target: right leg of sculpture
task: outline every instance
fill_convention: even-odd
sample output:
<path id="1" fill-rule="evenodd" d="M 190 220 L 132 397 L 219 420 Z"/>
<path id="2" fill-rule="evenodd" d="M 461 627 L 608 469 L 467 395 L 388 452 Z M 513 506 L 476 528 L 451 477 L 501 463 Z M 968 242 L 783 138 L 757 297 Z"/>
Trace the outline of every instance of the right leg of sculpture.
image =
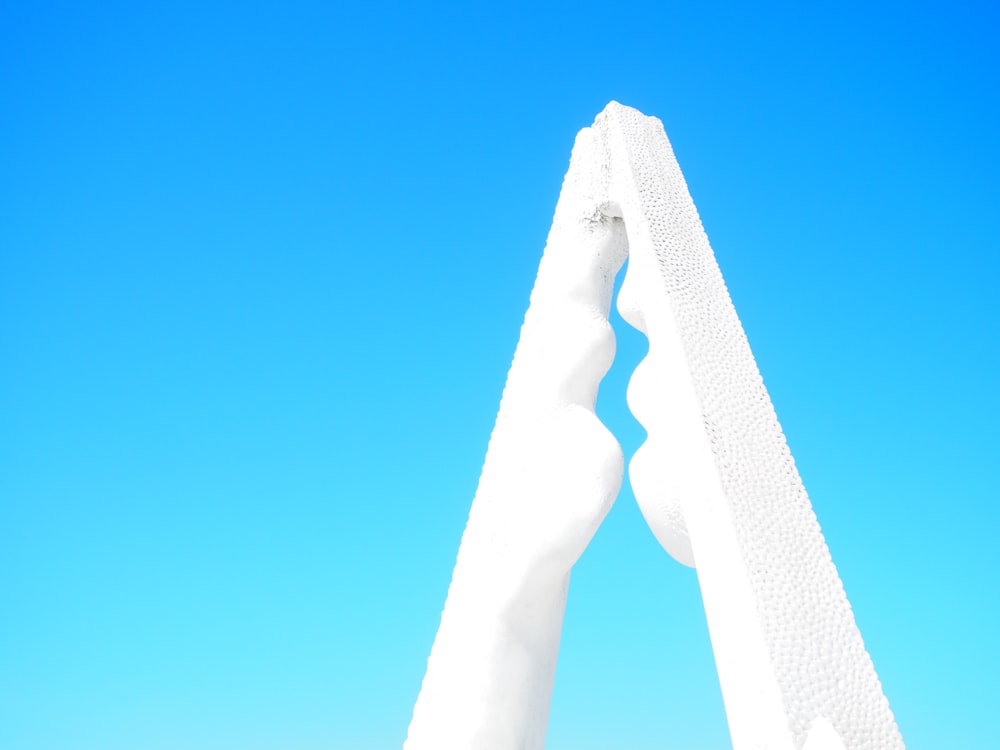
<path id="1" fill-rule="evenodd" d="M 634 491 L 653 532 L 667 550 L 697 571 L 735 750 L 808 748 L 812 750 L 899 750 L 903 744 L 755 362 L 688 190 L 660 121 L 612 103 L 597 120 L 607 130 L 617 182 L 611 193 L 621 206 L 629 237 L 629 266 L 617 304 L 624 318 L 649 337 L 649 354 L 636 370 L 627 395 L 631 409 L 648 433 L 647 443 L 638 450 L 629 468 Z"/>
<path id="2" fill-rule="evenodd" d="M 623 477 L 621 447 L 593 413 L 598 385 L 614 358 L 614 336 L 608 320 L 614 278 L 626 255 L 622 222 L 605 216 L 604 147 L 588 129 L 578 136 L 509 375 L 426 673 L 410 725 L 405 750 L 540 750 L 543 746 L 570 570 L 585 548 L 616 497 Z"/>

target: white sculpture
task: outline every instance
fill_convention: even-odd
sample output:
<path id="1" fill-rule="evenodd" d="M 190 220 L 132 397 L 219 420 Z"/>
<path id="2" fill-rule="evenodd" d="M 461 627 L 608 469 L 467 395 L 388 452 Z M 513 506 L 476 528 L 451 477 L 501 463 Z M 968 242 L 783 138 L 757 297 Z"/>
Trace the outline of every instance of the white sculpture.
<path id="1" fill-rule="evenodd" d="M 570 571 L 615 500 L 623 475 L 622 449 L 593 413 L 598 385 L 614 358 L 614 337 L 608 319 L 615 275 L 628 253 L 629 266 L 617 303 L 623 318 L 648 336 L 649 352 L 629 382 L 628 404 L 649 435 L 630 463 L 630 477 L 639 505 L 656 538 L 673 557 L 697 570 L 735 750 L 887 750 L 903 744 L 689 193 L 660 121 L 613 102 L 577 138 L 504 393 L 404 750 L 535 750 L 543 746 Z"/>

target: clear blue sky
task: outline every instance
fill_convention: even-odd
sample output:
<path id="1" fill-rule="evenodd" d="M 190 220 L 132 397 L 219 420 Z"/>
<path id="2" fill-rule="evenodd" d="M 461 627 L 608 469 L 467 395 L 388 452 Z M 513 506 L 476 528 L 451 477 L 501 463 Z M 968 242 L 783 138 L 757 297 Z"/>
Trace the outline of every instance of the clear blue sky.
<path id="1" fill-rule="evenodd" d="M 406 732 L 514 345 L 575 135 L 613 98 L 664 120 L 909 748 L 995 749 L 1000 735 L 1000 573 L 997 451 L 1000 210 L 1000 16 L 994 3 L 360 3 L 33 3 L 12 1 L 0 10 L 0 746 L 6 750 L 370 750 L 399 747 Z M 660 552 L 627 486 L 574 573 L 549 731 L 549 750 L 716 749 L 729 742 L 695 576 Z M 624 381 L 642 354 L 642 338 L 625 329 L 598 407 L 630 455 L 643 438 L 624 406 Z"/>

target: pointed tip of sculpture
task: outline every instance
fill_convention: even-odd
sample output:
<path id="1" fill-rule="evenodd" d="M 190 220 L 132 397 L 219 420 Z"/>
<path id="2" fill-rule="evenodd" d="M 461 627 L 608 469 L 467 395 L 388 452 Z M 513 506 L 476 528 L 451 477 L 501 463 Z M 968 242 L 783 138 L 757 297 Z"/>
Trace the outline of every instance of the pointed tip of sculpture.
<path id="1" fill-rule="evenodd" d="M 604 112 L 615 111 L 631 111 L 638 112 L 641 114 L 645 114 L 635 107 L 623 104 L 617 100 L 611 99 L 603 110 Z"/>
<path id="2" fill-rule="evenodd" d="M 595 117 L 595 122 L 607 118 L 621 118 L 630 116 L 634 117 L 636 116 L 657 122 L 660 122 L 658 118 L 646 115 L 638 109 L 621 103 L 616 100 L 610 100 L 603 110 Z"/>

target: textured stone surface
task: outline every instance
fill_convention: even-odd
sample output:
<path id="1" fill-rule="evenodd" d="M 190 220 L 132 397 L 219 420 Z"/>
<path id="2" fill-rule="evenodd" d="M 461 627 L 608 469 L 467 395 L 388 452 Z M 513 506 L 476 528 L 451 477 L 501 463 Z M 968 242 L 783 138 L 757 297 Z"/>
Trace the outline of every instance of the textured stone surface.
<path id="1" fill-rule="evenodd" d="M 592 413 L 597 387 L 613 358 L 614 340 L 607 319 L 614 276 L 628 251 L 629 267 L 618 302 L 623 318 L 649 336 L 650 349 L 629 383 L 628 404 L 650 435 L 630 464 L 630 478 L 644 516 L 663 547 L 683 564 L 697 567 L 734 748 L 884 750 L 903 744 L 714 257 L 660 121 L 613 102 L 578 136 L 508 381 L 405 748 L 542 748 L 569 573 L 616 496 L 621 480 L 621 450 Z"/>

